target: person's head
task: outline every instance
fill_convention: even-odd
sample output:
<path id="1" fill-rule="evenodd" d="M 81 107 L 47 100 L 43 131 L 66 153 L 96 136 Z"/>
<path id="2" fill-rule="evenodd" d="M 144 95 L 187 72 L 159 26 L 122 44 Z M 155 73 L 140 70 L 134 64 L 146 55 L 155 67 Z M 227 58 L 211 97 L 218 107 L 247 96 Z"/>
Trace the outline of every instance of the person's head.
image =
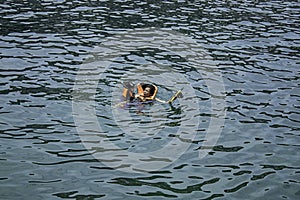
<path id="1" fill-rule="evenodd" d="M 148 97 L 151 96 L 151 88 L 147 86 L 144 90 L 143 92 L 144 96 L 144 97 Z"/>

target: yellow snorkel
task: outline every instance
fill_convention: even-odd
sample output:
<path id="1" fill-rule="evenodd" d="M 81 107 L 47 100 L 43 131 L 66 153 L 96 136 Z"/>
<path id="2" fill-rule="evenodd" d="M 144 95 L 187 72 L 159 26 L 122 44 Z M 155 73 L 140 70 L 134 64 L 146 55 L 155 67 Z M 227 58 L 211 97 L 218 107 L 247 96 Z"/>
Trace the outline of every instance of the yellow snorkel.
<path id="1" fill-rule="evenodd" d="M 162 100 L 158 98 L 155 98 L 155 100 L 161 103 L 169 103 L 170 104 L 174 101 L 179 97 L 179 98 L 182 97 L 182 92 L 183 88 L 182 88 L 176 92 L 168 101 Z"/>
<path id="2" fill-rule="evenodd" d="M 154 85 L 153 84 L 154 90 L 154 92 L 152 96 L 151 97 L 141 98 L 140 97 L 141 102 L 152 101 L 154 100 L 159 102 L 162 103 L 166 103 L 171 104 L 178 98 L 182 97 L 182 92 L 183 88 L 182 88 L 175 93 L 170 99 L 166 101 L 158 98 L 156 96 L 157 90 L 158 90 L 156 86 Z M 124 86 L 123 94 L 122 94 L 125 99 L 127 99 L 127 100 L 120 102 L 113 106 L 113 108 L 122 107 L 126 105 L 127 103 L 131 102 L 131 100 L 127 98 L 128 92 L 130 91 L 126 88 L 131 88 L 134 86 L 130 83 L 126 83 L 125 88 Z M 141 84 L 138 84 L 137 90 L 138 88 L 138 94 L 133 98 L 136 98 L 140 96 L 143 97 L 143 93 L 144 89 Z"/>

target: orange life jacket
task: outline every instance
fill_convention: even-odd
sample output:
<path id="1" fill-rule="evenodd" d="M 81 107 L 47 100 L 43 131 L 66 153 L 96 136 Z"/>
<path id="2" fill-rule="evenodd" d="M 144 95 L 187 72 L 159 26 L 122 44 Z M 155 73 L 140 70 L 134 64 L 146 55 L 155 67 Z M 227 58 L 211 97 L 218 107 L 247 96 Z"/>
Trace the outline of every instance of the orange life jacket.
<path id="1" fill-rule="evenodd" d="M 154 100 L 157 93 L 158 89 L 155 85 L 151 84 L 146 84 L 140 83 L 137 85 L 138 95 L 138 96 L 143 102 L 148 101 Z M 147 97 L 143 97 L 144 93 L 144 91 L 146 87 L 150 87 L 151 89 L 151 96 Z"/>
<path id="2" fill-rule="evenodd" d="M 123 98 L 127 100 L 131 97 L 133 97 L 134 94 L 129 90 L 126 88 L 124 88 L 122 94 Z"/>
<path id="3" fill-rule="evenodd" d="M 147 84 L 139 83 L 137 86 L 137 96 L 141 101 L 146 102 L 144 101 L 149 101 L 154 100 L 157 93 L 158 89 L 155 85 L 151 84 Z M 131 97 L 134 98 L 134 94 L 131 91 L 126 88 L 124 88 L 122 94 L 123 98 L 127 100 Z M 147 97 L 144 97 L 144 90 L 146 87 L 150 87 L 151 89 L 150 94 L 151 92 L 151 96 Z"/>

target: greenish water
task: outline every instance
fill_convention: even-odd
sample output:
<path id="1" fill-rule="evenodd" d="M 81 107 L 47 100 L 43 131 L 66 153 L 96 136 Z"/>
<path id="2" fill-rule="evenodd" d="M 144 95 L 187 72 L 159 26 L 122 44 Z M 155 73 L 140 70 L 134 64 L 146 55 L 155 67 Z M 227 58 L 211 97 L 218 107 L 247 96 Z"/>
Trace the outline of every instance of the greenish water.
<path id="1" fill-rule="evenodd" d="M 300 165 L 299 157 L 300 87 L 300 56 L 299 1 L 272 1 L 268 2 L 248 1 L 162 1 L 60 1 L 0 1 L 0 42 L 0 199 L 213 199 L 299 199 Z M 123 80 L 154 82 L 159 88 L 159 97 L 165 99 L 183 86 L 183 98 L 176 100 L 172 106 L 156 103 L 143 107 L 144 115 L 138 115 L 134 107 L 127 109 L 116 109 L 112 106 L 118 102 Z"/>

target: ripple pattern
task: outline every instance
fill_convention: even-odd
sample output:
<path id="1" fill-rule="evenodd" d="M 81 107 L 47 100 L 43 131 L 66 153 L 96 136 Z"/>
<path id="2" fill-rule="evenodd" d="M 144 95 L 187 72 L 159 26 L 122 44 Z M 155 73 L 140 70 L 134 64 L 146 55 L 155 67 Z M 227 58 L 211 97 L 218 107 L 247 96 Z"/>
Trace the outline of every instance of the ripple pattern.
<path id="1" fill-rule="evenodd" d="M 300 101 L 300 56 L 299 1 L 174 1 L 104 1 L 62 0 L 22 1 L 9 0 L 0 2 L 0 185 L 0 199 L 193 199 L 299 199 L 300 167 L 299 159 Z M 159 46 L 155 49 L 145 48 L 114 60 L 114 67 L 103 76 L 99 84 L 104 90 L 98 89 L 97 94 L 98 99 L 104 99 L 107 91 L 120 82 L 121 74 L 134 74 L 136 69 L 147 64 L 170 67 L 188 78 L 199 102 L 199 111 L 200 125 L 197 129 L 197 136 L 192 141 L 170 133 L 158 136 L 152 140 L 163 146 L 164 140 L 176 137 L 183 142 L 189 143 L 190 147 L 178 160 L 161 170 L 142 174 L 127 173 L 110 168 L 100 163 L 92 155 L 106 151 L 100 145 L 91 149 L 86 149 L 78 135 L 72 114 L 72 98 L 74 82 L 81 64 L 92 58 L 93 48 L 114 35 L 134 29 L 151 27 L 160 28 L 185 34 L 197 41 L 209 54 L 213 61 L 210 65 L 212 73 L 215 65 L 222 74 L 226 93 L 226 109 L 227 115 L 221 136 L 215 146 L 204 146 L 204 137 L 211 117 L 217 117 L 209 107 L 212 98 L 200 74 L 188 68 L 189 63 L 177 55 L 165 51 Z M 169 112 L 168 117 L 156 116 L 157 127 L 167 123 L 171 131 L 180 121 L 177 117 L 183 114 L 165 107 L 162 113 Z M 126 144 L 130 141 L 138 141 L 119 132 L 111 132 L 109 125 L 105 133 L 96 133 L 101 137 Z M 108 102 L 104 101 L 97 101 L 97 115 L 99 119 L 108 122 L 112 119 L 103 113 Z M 210 153 L 202 159 L 197 156 L 199 149 L 207 149 Z M 144 151 L 145 145 L 137 142 L 135 151 Z M 172 91 L 160 84 L 163 94 L 169 95 Z M 144 122 L 143 127 L 157 128 Z"/>

